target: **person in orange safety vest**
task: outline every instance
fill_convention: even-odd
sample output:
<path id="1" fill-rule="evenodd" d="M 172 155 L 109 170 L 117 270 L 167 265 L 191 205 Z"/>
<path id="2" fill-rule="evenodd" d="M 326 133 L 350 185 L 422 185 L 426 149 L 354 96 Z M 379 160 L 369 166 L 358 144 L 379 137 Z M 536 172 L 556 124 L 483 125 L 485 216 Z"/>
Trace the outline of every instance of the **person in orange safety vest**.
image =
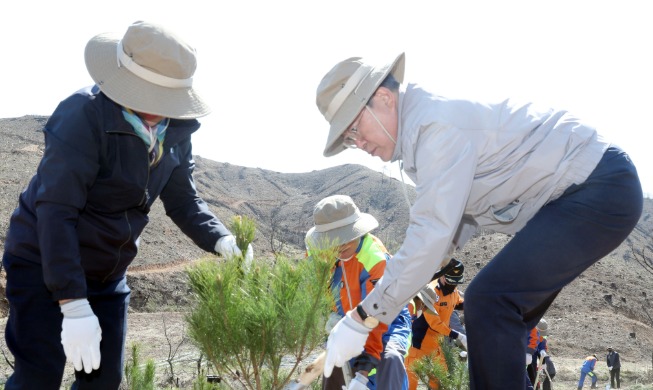
<path id="1" fill-rule="evenodd" d="M 315 206 L 313 215 L 315 224 L 306 234 L 307 247 L 338 246 L 338 255 L 334 262 L 333 272 L 330 289 L 334 295 L 335 307 L 327 322 L 327 333 L 343 318 L 357 310 L 357 306 L 369 293 L 384 273 L 386 264 L 392 257 L 381 241 L 369 232 L 378 227 L 378 222 L 372 215 L 361 212 L 350 197 L 345 195 L 334 195 L 323 199 Z M 391 324 L 378 323 L 371 331 L 362 353 L 350 360 L 344 370 L 338 367 L 329 378 L 323 377 L 322 390 L 340 390 L 344 387 L 348 390 L 370 389 L 377 390 L 405 390 L 408 384 L 404 358 L 410 342 L 410 315 L 406 306 Z M 346 387 L 348 372 L 353 376 Z"/>
<path id="2" fill-rule="evenodd" d="M 447 337 L 458 341 L 466 349 L 466 335 L 450 328 L 450 319 L 454 310 L 463 310 L 464 299 L 457 286 L 464 282 L 464 266 L 459 260 L 451 259 L 452 264 L 448 265 L 451 269 L 439 278 L 432 281 L 426 286 L 431 288 L 422 289 L 420 294 L 428 294 L 416 302 L 432 301 L 436 313 L 423 307 L 422 314 L 414 320 L 412 328 L 413 332 L 412 343 L 406 362 L 409 382 L 409 390 L 416 390 L 418 379 L 410 366 L 413 362 L 422 357 L 434 353 L 442 364 L 446 364 L 441 351 L 440 343 Z M 429 298 L 428 291 L 433 291 L 436 295 Z M 437 388 L 436 383 L 431 383 L 431 387 Z"/>

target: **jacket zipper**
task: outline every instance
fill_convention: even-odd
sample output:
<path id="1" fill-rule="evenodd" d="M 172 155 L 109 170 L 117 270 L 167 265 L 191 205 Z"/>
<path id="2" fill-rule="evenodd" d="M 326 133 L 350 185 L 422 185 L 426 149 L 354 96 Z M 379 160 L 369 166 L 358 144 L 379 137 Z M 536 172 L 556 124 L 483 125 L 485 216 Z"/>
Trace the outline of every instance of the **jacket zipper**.
<path id="1" fill-rule="evenodd" d="M 124 242 L 120 245 L 118 249 L 116 262 L 113 269 L 107 274 L 103 280 L 105 283 L 109 277 L 114 274 L 121 260 L 121 256 L 122 248 L 129 243 L 132 238 L 132 228 L 131 224 L 129 220 L 128 211 L 125 211 L 124 214 L 125 219 L 128 229 L 129 234 Z M 139 206 L 144 208 L 149 200 L 149 192 L 148 188 L 150 175 L 149 156 L 149 152 L 144 142 L 141 142 L 144 148 L 146 153 L 147 177 L 142 198 Z M 139 138 L 136 134 L 129 132 L 113 132 L 116 133 L 126 134 Z"/>

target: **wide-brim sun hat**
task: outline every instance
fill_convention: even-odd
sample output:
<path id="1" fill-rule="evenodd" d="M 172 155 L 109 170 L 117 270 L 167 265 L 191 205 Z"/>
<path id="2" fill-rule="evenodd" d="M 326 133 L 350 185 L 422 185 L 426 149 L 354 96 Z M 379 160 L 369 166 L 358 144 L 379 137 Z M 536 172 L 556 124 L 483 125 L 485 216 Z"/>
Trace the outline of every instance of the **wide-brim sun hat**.
<path id="1" fill-rule="evenodd" d="M 129 27 L 123 37 L 113 33 L 106 33 L 95 36 L 88 42 L 85 51 L 85 61 L 88 72 L 103 93 L 115 102 L 134 111 L 180 119 L 192 119 L 204 116 L 212 112 L 193 86 L 193 78 L 197 65 L 196 50 L 172 32 L 159 25 L 141 21 L 137 21 Z"/>
<path id="2" fill-rule="evenodd" d="M 437 309 L 435 308 L 435 304 L 439 301 L 439 297 L 432 286 L 430 284 L 426 284 L 417 294 L 417 298 L 421 299 L 427 309 L 432 314 L 438 315 Z"/>
<path id="3" fill-rule="evenodd" d="M 306 243 L 309 248 L 325 249 L 331 247 L 342 245 L 361 237 L 370 232 L 378 226 L 378 221 L 371 215 L 366 213 L 362 213 L 349 196 L 343 195 L 334 195 L 322 199 L 315 207 L 313 213 L 314 222 L 315 226 L 310 229 L 306 235 Z"/>
<path id="4" fill-rule="evenodd" d="M 352 57 L 337 64 L 323 77 L 317 89 L 316 101 L 318 108 L 330 125 L 329 133 L 323 155 L 327 157 L 335 155 L 346 149 L 341 136 L 354 120 L 386 77 L 391 73 L 398 83 L 403 82 L 405 67 L 405 54 L 401 53 L 391 62 L 379 65 L 369 63 L 361 57 Z"/>
<path id="5" fill-rule="evenodd" d="M 536 327 L 541 337 L 542 336 L 547 336 L 548 334 L 548 324 L 546 320 L 545 319 L 541 319 L 538 323 Z"/>

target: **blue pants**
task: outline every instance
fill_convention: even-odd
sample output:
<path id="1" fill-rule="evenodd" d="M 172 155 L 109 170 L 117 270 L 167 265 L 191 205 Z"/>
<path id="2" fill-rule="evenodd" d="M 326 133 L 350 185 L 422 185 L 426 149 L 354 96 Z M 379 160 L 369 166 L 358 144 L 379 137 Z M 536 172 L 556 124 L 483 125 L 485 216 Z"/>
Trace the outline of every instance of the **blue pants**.
<path id="1" fill-rule="evenodd" d="M 375 380 L 377 385 L 377 390 L 408 390 L 409 385 L 408 381 L 408 377 L 405 365 L 405 359 L 410 345 L 412 326 L 412 321 L 408 307 L 404 307 L 390 325 L 388 331 L 383 335 L 382 340 L 384 349 L 381 355 L 381 359 Z"/>
<path id="2" fill-rule="evenodd" d="M 595 388 L 597 382 L 597 378 L 596 374 L 592 371 L 591 372 L 587 372 L 581 371 L 580 377 L 578 385 L 578 389 L 582 389 L 586 375 L 590 376 L 591 378 L 591 386 Z"/>
<path id="3" fill-rule="evenodd" d="M 377 390 L 408 390 L 408 378 L 404 361 L 407 350 L 402 344 L 391 340 L 385 347 L 382 353 L 377 375 L 376 376 L 376 386 Z"/>
<path id="4" fill-rule="evenodd" d="M 43 281 L 42 268 L 40 264 L 32 263 L 6 253 L 2 257 L 7 276 L 6 295 L 10 305 L 10 310 L 5 332 L 5 337 L 8 347 L 15 359 L 14 371 L 5 384 L 5 390 L 22 389 L 59 390 L 65 367 L 66 359 L 61 342 L 62 316 L 58 303 L 53 300 Z M 87 281 L 88 299 L 102 329 L 101 354 L 101 367 L 90 374 L 83 372 L 76 372 L 76 380 L 71 389 L 82 389 L 117 390 L 122 379 L 124 346 L 127 326 L 127 312 L 130 291 L 124 277 L 120 280 L 104 283 Z"/>
<path id="5" fill-rule="evenodd" d="M 524 376 L 527 332 L 537 324 L 560 291 L 593 264 L 608 254 L 624 241 L 637 223 L 641 215 L 643 200 L 641 187 L 635 168 L 627 155 L 616 147 L 607 150 L 599 164 L 585 182 L 568 188 L 561 197 L 543 207 L 527 224 L 476 276 L 465 291 L 465 311 L 468 342 L 470 379 L 471 389 L 516 389 L 524 387 Z"/>

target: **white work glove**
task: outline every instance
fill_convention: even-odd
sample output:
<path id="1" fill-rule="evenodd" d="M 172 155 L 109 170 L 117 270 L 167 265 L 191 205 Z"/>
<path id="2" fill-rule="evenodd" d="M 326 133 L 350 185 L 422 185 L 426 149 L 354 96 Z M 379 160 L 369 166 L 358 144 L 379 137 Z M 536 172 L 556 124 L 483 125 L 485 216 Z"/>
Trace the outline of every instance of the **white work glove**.
<path id="1" fill-rule="evenodd" d="M 467 350 L 468 349 L 467 344 L 467 338 L 465 334 L 461 333 L 459 333 L 457 339 L 457 341 L 458 339 L 465 350 Z"/>
<path id="2" fill-rule="evenodd" d="M 609 368 L 608 366 L 609 371 L 613 370 L 612 369 L 611 365 Z"/>
<path id="3" fill-rule="evenodd" d="M 61 341 L 67 359 L 73 363 L 75 370 L 80 371 L 83 369 L 88 374 L 100 367 L 101 356 L 100 351 L 100 344 L 102 331 L 100 327 L 98 319 L 94 314 L 87 299 L 84 298 L 71 301 L 59 306 L 64 317 L 62 324 Z"/>
<path id="4" fill-rule="evenodd" d="M 532 354 L 528 353 L 526 353 L 526 366 L 530 365 L 532 362 Z"/>
<path id="5" fill-rule="evenodd" d="M 371 329 L 353 319 L 351 315 L 351 310 L 343 319 L 338 322 L 332 330 L 328 338 L 326 356 L 324 370 L 324 376 L 328 378 L 331 376 L 334 366 L 341 367 L 352 358 L 359 355 L 363 352 L 365 344 Z"/>
<path id="6" fill-rule="evenodd" d="M 359 372 L 357 372 L 355 376 L 351 381 L 349 385 L 349 387 L 344 386 L 343 384 L 342 389 L 343 390 L 366 390 L 368 389 L 367 384 L 369 380 L 367 377 Z"/>
<path id="7" fill-rule="evenodd" d="M 237 244 L 236 239 L 233 235 L 229 235 L 221 237 L 217 242 L 214 249 L 218 253 L 225 258 L 229 258 L 233 256 L 242 256 L 242 252 Z M 244 264 L 245 268 L 249 268 L 253 259 L 253 248 L 251 244 L 249 244 L 244 257 Z"/>
<path id="8" fill-rule="evenodd" d="M 544 359 L 547 355 L 546 351 L 545 350 L 541 350 L 539 353 L 539 357 L 540 359 Z"/>

